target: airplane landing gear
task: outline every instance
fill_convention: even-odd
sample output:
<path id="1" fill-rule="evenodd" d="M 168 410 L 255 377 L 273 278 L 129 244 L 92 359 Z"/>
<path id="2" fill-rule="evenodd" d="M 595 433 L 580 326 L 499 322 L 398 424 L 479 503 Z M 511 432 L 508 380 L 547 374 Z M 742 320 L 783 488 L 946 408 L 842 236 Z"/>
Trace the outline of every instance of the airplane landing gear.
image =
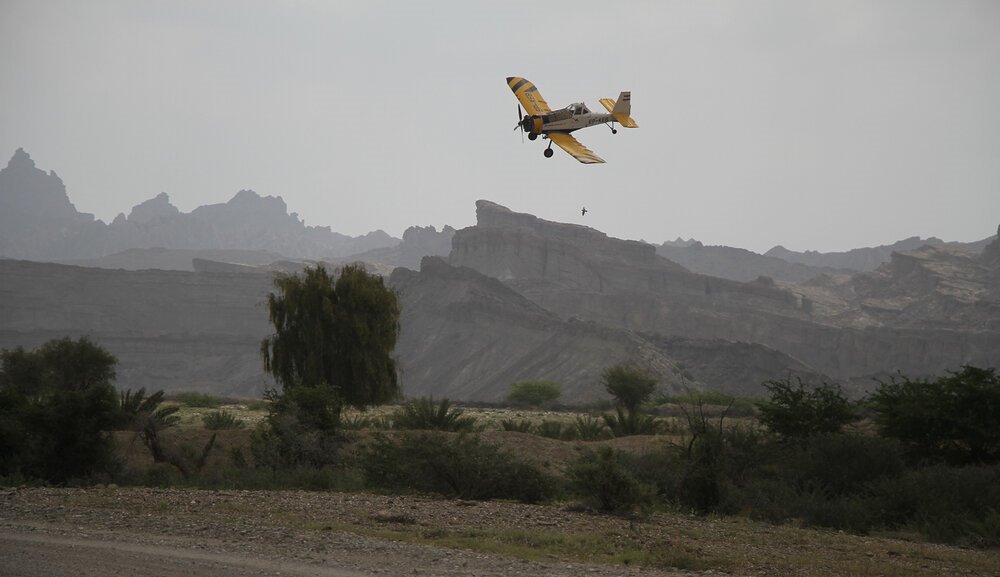
<path id="1" fill-rule="evenodd" d="M 612 134 L 617 134 L 617 129 L 615 128 L 613 123 L 609 123 L 611 124 L 606 124 L 611 130 Z"/>
<path id="2" fill-rule="evenodd" d="M 554 152 L 551 148 L 551 147 L 545 149 L 543 153 L 546 158 L 549 158 L 553 156 Z"/>
<path id="3" fill-rule="evenodd" d="M 528 137 L 529 140 L 532 141 L 536 140 L 538 136 L 536 133 L 529 132 Z"/>

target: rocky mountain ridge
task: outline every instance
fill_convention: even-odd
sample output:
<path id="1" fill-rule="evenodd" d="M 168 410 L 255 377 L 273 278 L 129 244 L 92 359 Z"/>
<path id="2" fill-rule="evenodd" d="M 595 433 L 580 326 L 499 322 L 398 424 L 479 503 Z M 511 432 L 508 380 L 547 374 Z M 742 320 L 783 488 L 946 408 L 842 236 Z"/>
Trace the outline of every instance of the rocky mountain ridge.
<path id="1" fill-rule="evenodd" d="M 54 172 L 46 173 L 38 169 L 27 153 L 18 148 L 7 167 L 0 171 L 0 257 L 44 261 L 62 261 L 76 259 L 96 259 L 130 249 L 229 250 L 255 250 L 266 251 L 292 258 L 317 260 L 347 256 L 378 248 L 396 246 L 401 241 L 380 230 L 358 237 L 351 237 L 331 231 L 329 227 L 306 226 L 296 213 L 289 213 L 282 197 L 262 196 L 251 190 L 241 190 L 229 202 L 202 206 L 184 214 L 170 203 L 168 194 L 163 193 L 135 206 L 128 216 L 120 214 L 108 225 L 88 214 L 79 213 L 70 201 L 63 183 Z"/>
<path id="2" fill-rule="evenodd" d="M 852 249 L 847 251 L 823 253 L 816 251 L 791 251 L 780 245 L 774 247 L 767 251 L 763 256 L 774 257 L 789 262 L 813 267 L 863 272 L 873 271 L 891 259 L 892 253 L 918 249 L 926 245 L 933 246 L 942 246 L 954 249 L 978 253 L 991 241 L 992 237 L 970 243 L 946 242 L 936 237 L 923 238 L 914 236 L 896 242 L 892 244 Z"/>
<path id="3" fill-rule="evenodd" d="M 562 382 L 570 403 L 601 398 L 600 369 L 617 362 L 635 362 L 654 372 L 667 390 L 706 389 L 757 395 L 761 381 L 795 374 L 811 381 L 869 382 L 872 375 L 933 375 L 965 365 L 1000 366 L 1000 241 L 994 239 L 975 253 L 946 243 L 891 253 L 877 269 L 857 274 L 790 263 L 744 251 L 683 241 L 661 245 L 612 238 L 590 227 L 548 221 L 483 200 L 476 202 L 477 225 L 460 230 L 411 227 L 396 244 L 350 252 L 364 243 L 340 245 L 349 255 L 295 259 L 263 247 L 280 246 L 311 255 L 332 236 L 304 223 L 278 199 L 243 190 L 230 201 L 181 214 L 162 193 L 107 225 L 73 208 L 58 175 L 39 171 L 20 149 L 0 176 L 0 252 L 22 250 L 45 254 L 71 247 L 81 251 L 137 237 L 152 246 L 181 232 L 189 243 L 239 242 L 231 249 L 133 247 L 101 257 L 77 260 L 81 264 L 140 270 L 104 270 L 0 258 L 0 348 L 37 345 L 51 337 L 90 335 L 120 357 L 120 386 L 173 390 L 203 389 L 223 394 L 260 394 L 267 383 L 258 358 L 259 342 L 269 331 L 263 304 L 273 271 L 295 272 L 320 260 L 332 266 L 361 259 L 370 270 L 386 275 L 402 299 L 404 317 L 398 350 L 405 394 L 499 401 L 515 380 L 548 378 Z M 744 277 L 724 278 L 696 270 L 725 260 Z M 663 256 L 664 249 L 708 256 L 679 264 Z"/>
<path id="4" fill-rule="evenodd" d="M 673 337 L 725 340 L 761 344 L 799 360 L 816 371 L 838 379 L 850 379 L 902 370 L 911 374 L 934 374 L 967 363 L 1000 366 L 1000 333 L 993 328 L 997 315 L 987 283 L 994 271 L 976 271 L 980 260 L 929 258 L 933 265 L 919 267 L 956 280 L 937 283 L 909 305 L 912 314 L 874 315 L 864 307 L 863 284 L 876 276 L 858 278 L 847 295 L 817 290 L 801 290 L 765 279 L 746 284 L 697 274 L 656 255 L 653 246 L 614 239 L 586 227 L 547 222 L 529 215 L 520 215 L 486 200 L 477 204 L 477 225 L 456 232 L 449 262 L 498 278 L 538 305 L 566 319 L 577 317 L 609 327 Z M 947 321 L 957 302 L 947 290 L 961 284 L 962 294 L 972 298 L 968 306 L 990 319 L 973 326 Z M 912 258 L 904 253 L 877 275 L 897 279 Z M 925 314 L 922 325 L 911 322 Z M 931 304 L 941 298 L 948 306 Z M 940 272 L 951 266 L 952 273 Z"/>

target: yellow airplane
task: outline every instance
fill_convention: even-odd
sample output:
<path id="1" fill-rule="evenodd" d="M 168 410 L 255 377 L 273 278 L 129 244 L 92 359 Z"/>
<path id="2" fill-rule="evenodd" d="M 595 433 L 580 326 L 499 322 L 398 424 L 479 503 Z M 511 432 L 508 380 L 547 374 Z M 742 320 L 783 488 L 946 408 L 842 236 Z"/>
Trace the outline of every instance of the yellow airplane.
<path id="1" fill-rule="evenodd" d="M 617 101 L 607 98 L 600 99 L 601 104 L 608 110 L 609 114 L 592 113 L 583 102 L 571 104 L 560 110 L 552 111 L 535 86 L 528 80 L 518 77 L 508 77 L 507 82 L 519 102 L 518 109 L 518 128 L 527 133 L 529 140 L 535 140 L 540 135 L 550 140 L 549 146 L 544 150 L 544 157 L 553 156 L 552 143 L 556 144 L 582 163 L 589 164 L 606 162 L 573 137 L 570 133 L 576 130 L 600 124 L 608 125 L 614 135 L 618 133 L 613 124 L 617 123 L 626 128 L 638 128 L 637 123 L 630 116 L 630 92 L 621 92 Z M 527 114 L 522 115 L 521 105 Z"/>

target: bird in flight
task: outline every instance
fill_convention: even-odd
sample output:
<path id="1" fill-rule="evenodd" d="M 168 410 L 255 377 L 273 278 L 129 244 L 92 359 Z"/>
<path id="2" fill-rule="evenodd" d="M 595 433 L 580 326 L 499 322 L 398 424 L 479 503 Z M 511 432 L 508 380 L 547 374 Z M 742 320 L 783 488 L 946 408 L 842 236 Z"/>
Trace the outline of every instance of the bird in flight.
<path id="1" fill-rule="evenodd" d="M 586 208 L 587 207 L 582 207 L 581 211 L 581 215 L 584 216 L 585 216 L 588 211 Z"/>

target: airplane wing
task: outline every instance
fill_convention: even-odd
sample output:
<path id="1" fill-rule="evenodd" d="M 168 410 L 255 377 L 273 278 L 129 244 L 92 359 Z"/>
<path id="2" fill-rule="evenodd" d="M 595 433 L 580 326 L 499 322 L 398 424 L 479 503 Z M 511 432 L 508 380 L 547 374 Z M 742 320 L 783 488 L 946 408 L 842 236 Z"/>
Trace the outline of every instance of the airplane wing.
<path id="1" fill-rule="evenodd" d="M 571 135 L 566 133 L 548 133 L 548 138 L 575 158 L 580 162 L 585 164 L 604 163 L 605 161 L 599 157 L 592 151 L 583 145 Z"/>
<path id="2" fill-rule="evenodd" d="M 551 112 L 548 104 L 540 94 L 534 84 L 524 78 L 516 77 L 508 77 L 507 82 L 514 94 L 528 114 L 533 115 L 539 115 Z"/>

